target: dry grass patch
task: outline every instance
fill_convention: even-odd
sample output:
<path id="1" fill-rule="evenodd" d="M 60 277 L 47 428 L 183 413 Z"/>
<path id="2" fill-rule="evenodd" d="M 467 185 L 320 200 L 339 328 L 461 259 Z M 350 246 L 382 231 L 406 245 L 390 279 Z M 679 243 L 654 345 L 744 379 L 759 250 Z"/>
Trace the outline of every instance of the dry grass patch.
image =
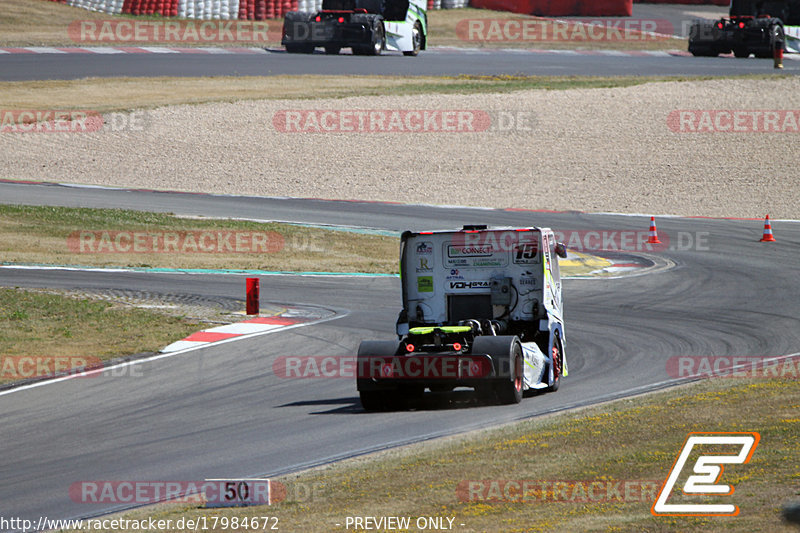
<path id="1" fill-rule="evenodd" d="M 0 251 L 4 262 L 173 268 L 226 269 L 247 269 L 277 271 L 312 271 L 386 273 L 397 273 L 398 238 L 388 236 L 360 234 L 284 224 L 212 219 L 180 218 L 165 214 L 109 209 L 15 206 L 0 206 Z M 138 252 L 133 246 L 134 234 L 144 236 Z M 163 252 L 168 238 L 178 235 L 169 252 Z M 237 242 L 237 232 L 242 232 L 242 240 Z M 103 241 L 106 234 L 112 240 Z"/>
<path id="2" fill-rule="evenodd" d="M 137 353 L 157 351 L 168 343 L 186 336 L 201 328 L 196 322 L 137 309 L 123 309 L 108 303 L 29 291 L 17 288 L 0 288 L 0 384 L 32 377 L 42 377 L 58 365 L 81 366 Z M 25 363 L 21 358 L 26 356 L 35 358 Z"/>
<path id="3" fill-rule="evenodd" d="M 330 531 L 349 516 L 454 516 L 458 531 L 695 531 L 724 530 L 748 533 L 753 530 L 794 531 L 779 521 L 779 506 L 797 496 L 800 476 L 800 427 L 796 414 L 800 408 L 800 383 L 796 380 L 747 381 L 719 380 L 702 382 L 643 397 L 639 397 L 472 434 L 394 450 L 283 478 L 290 498 L 273 506 L 210 512 L 220 516 L 279 516 L 281 527 L 299 531 Z M 535 495 L 527 502 L 495 502 L 476 499 L 463 501 L 457 495 L 457 488 L 464 480 L 599 481 L 603 482 L 652 480 L 658 483 L 664 480 L 689 431 L 758 431 L 762 438 L 750 464 L 726 467 L 723 482 L 735 484 L 735 501 L 742 513 L 733 518 L 652 517 L 652 489 L 627 501 L 614 497 L 607 501 L 570 501 L 575 491 L 565 501 L 553 502 L 551 493 L 545 502 Z M 195 517 L 210 514 L 204 509 L 166 506 L 156 513 L 163 518 Z M 127 515 L 129 519 L 150 516 L 156 511 L 147 508 Z"/>
<path id="4" fill-rule="evenodd" d="M 265 77 L 93 78 L 75 80 L 55 80 L 12 82 L 0 82 L 0 110 L 79 110 L 105 113 L 154 108 L 172 105 L 253 100 L 340 98 L 359 96 L 383 96 L 441 94 L 501 93 L 528 90 L 560 90 L 580 88 L 601 88 L 624 87 L 653 82 L 674 81 L 685 81 L 690 78 L 656 76 L 596 77 L 570 76 L 484 76 L 464 75 L 452 77 L 437 77 L 280 75 Z M 706 78 L 698 77 L 691 80 L 698 81 Z"/>

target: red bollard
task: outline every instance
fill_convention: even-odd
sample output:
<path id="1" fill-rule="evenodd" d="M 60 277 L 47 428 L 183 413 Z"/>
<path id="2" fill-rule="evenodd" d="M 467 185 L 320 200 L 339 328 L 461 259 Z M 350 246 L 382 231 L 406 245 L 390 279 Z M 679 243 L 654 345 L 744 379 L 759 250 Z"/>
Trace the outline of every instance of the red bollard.
<path id="1" fill-rule="evenodd" d="M 260 289 L 259 278 L 246 278 L 246 315 L 259 315 Z"/>
<path id="2" fill-rule="evenodd" d="M 774 50 L 774 69 L 784 69 L 783 62 L 783 54 L 784 56 L 783 45 L 777 46 Z"/>

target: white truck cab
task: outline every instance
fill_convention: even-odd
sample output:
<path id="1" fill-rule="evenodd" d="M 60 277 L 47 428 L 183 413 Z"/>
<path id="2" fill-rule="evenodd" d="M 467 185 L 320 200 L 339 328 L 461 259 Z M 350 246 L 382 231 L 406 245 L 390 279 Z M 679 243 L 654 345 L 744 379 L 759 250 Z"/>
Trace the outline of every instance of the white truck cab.
<path id="1" fill-rule="evenodd" d="M 488 399 L 494 396 L 504 403 L 519 403 L 525 390 L 536 389 L 557 390 L 561 376 L 567 376 L 562 291 L 558 258 L 567 255 L 564 245 L 556 242 L 553 231 L 547 228 L 490 228 L 480 225 L 468 225 L 457 231 L 404 232 L 401 238 L 400 257 L 403 305 L 396 326 L 399 341 L 364 341 L 359 350 L 359 373 L 357 384 L 365 409 L 374 410 L 396 407 L 425 390 L 448 390 L 459 386 L 471 387 Z M 410 369 L 415 365 L 424 370 L 429 363 L 430 375 L 413 373 Z M 446 363 L 452 364 L 453 372 L 445 376 L 442 369 Z"/>

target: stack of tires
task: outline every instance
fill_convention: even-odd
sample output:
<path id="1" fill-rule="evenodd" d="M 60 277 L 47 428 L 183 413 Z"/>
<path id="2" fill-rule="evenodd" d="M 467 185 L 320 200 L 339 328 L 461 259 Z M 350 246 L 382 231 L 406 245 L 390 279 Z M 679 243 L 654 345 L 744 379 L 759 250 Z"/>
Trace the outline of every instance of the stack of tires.
<path id="1" fill-rule="evenodd" d="M 179 0 L 125 0 L 123 4 L 121 12 L 134 15 L 149 15 L 158 14 L 167 17 L 171 17 L 178 16 L 179 12 Z"/>
<path id="2" fill-rule="evenodd" d="M 176 17 L 206 20 L 263 20 L 283 17 L 288 11 L 319 11 L 323 0 L 264 0 L 52 0 L 61 3 L 65 3 L 72 6 L 110 14 L 153 15 L 160 15 L 164 17 Z"/>

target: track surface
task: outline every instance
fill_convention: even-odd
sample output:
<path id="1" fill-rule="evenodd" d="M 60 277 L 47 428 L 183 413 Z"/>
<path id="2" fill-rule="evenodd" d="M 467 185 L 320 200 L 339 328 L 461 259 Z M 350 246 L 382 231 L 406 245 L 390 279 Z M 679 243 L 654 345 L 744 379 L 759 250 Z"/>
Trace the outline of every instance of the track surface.
<path id="1" fill-rule="evenodd" d="M 282 51 L 266 54 L 129 54 L 109 55 L 87 54 L 0 54 L 0 81 L 63 79 L 77 79 L 86 77 L 199 76 L 250 76 L 314 74 L 320 75 L 450 76 L 461 75 L 540 75 L 557 76 L 580 75 L 596 76 L 653 75 L 719 76 L 745 74 L 766 74 L 774 72 L 771 60 L 720 58 L 699 58 L 679 56 L 622 56 L 566 53 L 543 53 L 507 50 L 477 51 L 430 50 L 410 59 L 401 55 L 387 55 L 383 57 L 327 56 L 321 53 L 306 56 L 287 54 Z M 800 62 L 786 60 L 784 73 L 800 74 Z"/>
<path id="2" fill-rule="evenodd" d="M 0 448 L 4 484 L 0 488 L 3 514 L 31 518 L 97 515 L 111 508 L 70 502 L 68 486 L 82 480 L 187 480 L 275 474 L 401 443 L 461 432 L 663 386 L 667 357 L 679 355 L 773 355 L 796 352 L 800 343 L 800 275 L 795 265 L 800 245 L 800 223 L 775 223 L 777 243 L 757 243 L 761 222 L 659 218 L 661 236 L 684 232 L 709 232 L 708 249 L 666 252 L 677 267 L 657 274 L 614 280 L 567 280 L 565 286 L 570 374 L 558 392 L 526 399 L 518 406 L 460 406 L 384 414 L 367 414 L 361 411 L 351 379 L 285 380 L 272 375 L 271 364 L 280 355 L 352 355 L 361 339 L 391 338 L 399 302 L 399 280 L 392 278 L 261 277 L 263 300 L 317 305 L 338 311 L 342 317 L 326 323 L 217 346 L 148 363 L 134 376 L 74 379 L 0 396 L 0 416 L 4 423 Z M 338 202 L 247 198 L 0 184 L 0 201 L 7 203 L 113 206 L 207 215 L 355 224 L 396 230 L 451 227 L 470 222 L 543 225 L 565 229 L 646 229 L 647 218 L 567 213 L 555 214 Z M 0 285 L 75 288 L 119 288 L 210 296 L 239 296 L 244 282 L 239 276 L 124 274 L 0 269 Z"/>

